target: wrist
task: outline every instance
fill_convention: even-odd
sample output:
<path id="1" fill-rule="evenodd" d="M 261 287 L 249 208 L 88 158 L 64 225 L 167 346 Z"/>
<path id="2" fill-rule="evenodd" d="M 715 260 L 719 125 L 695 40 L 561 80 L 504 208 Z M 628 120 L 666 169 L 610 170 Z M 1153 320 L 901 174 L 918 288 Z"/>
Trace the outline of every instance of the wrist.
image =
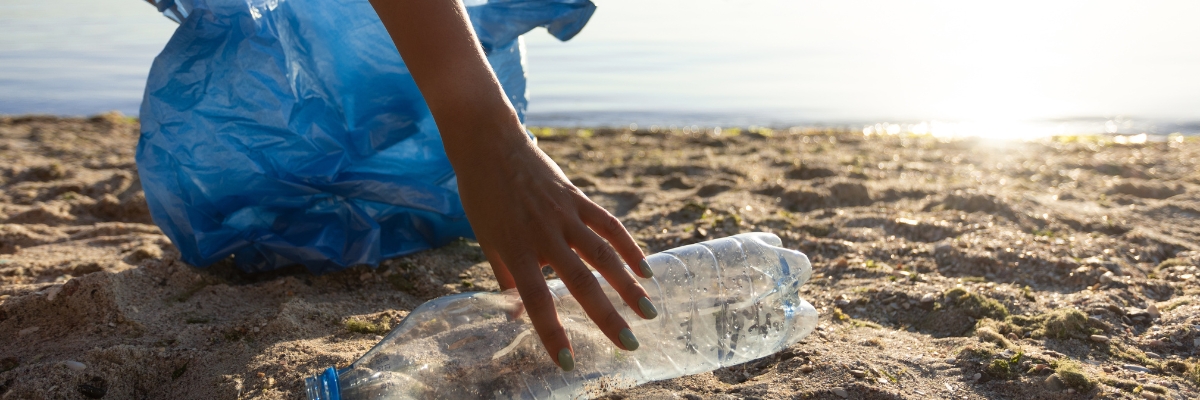
<path id="1" fill-rule="evenodd" d="M 505 101 L 503 108 L 476 107 L 463 107 L 458 110 L 471 110 L 467 112 L 458 112 L 437 121 L 446 153 L 455 171 L 477 164 L 489 165 L 496 167 L 501 158 L 518 153 L 532 145 L 525 128 L 521 124 L 514 110 Z"/>

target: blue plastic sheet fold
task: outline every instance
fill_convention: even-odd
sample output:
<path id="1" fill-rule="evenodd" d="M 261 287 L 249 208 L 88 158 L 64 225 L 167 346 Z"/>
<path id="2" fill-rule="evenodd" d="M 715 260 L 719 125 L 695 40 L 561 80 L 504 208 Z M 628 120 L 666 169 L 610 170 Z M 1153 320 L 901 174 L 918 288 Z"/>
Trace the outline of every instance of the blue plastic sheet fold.
<path id="1" fill-rule="evenodd" d="M 443 245 L 456 238 L 473 236 L 459 200 L 456 181 L 431 114 L 385 29 L 366 0 L 160 0 L 158 7 L 181 24 L 152 66 L 141 110 L 142 133 L 137 151 L 138 169 L 152 216 L 188 263 L 203 267 L 233 255 L 239 268 L 253 272 L 299 263 L 318 274 Z M 520 35 L 542 26 L 562 41 L 579 33 L 596 8 L 589 0 L 467 0 L 469 18 L 509 99 L 523 120 L 526 106 L 526 84 Z M 487 140 L 487 132 L 479 132 L 479 140 Z"/>

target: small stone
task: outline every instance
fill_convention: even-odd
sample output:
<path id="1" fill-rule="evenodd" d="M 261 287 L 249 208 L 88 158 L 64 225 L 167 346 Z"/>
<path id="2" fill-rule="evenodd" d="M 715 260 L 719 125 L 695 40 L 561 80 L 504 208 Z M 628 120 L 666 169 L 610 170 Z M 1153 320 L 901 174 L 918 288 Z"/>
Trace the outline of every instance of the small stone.
<path id="1" fill-rule="evenodd" d="M 1006 337 L 1010 340 L 1019 340 L 1019 337 L 1014 333 L 1011 332 L 1006 335 Z"/>
<path id="2" fill-rule="evenodd" d="M 971 380 L 974 381 L 978 381 L 982 377 L 981 373 L 976 373 L 972 376 Z"/>
<path id="3" fill-rule="evenodd" d="M 810 364 L 806 364 L 806 365 L 801 366 L 800 371 L 804 373 L 810 373 L 814 371 L 814 366 Z"/>
<path id="4" fill-rule="evenodd" d="M 849 371 L 851 372 L 850 373 L 857 378 L 862 378 L 866 376 L 866 372 L 861 370 L 853 369 Z"/>
<path id="5" fill-rule="evenodd" d="M 1056 375 L 1049 375 L 1043 382 L 1047 389 L 1051 391 L 1063 391 L 1066 387 L 1065 383 Z"/>
<path id="6" fill-rule="evenodd" d="M 1100 335 L 1091 335 L 1090 340 L 1100 343 L 1106 343 L 1110 341 L 1110 338 L 1106 336 Z"/>
<path id="7" fill-rule="evenodd" d="M 926 293 L 921 297 L 920 302 L 924 304 L 933 302 L 937 299 L 936 298 L 935 294 L 931 293 Z"/>
<path id="8" fill-rule="evenodd" d="M 1074 393 L 1077 391 L 1073 388 L 1069 388 L 1065 391 L 1068 393 Z"/>
<path id="9" fill-rule="evenodd" d="M 64 364 L 66 367 L 74 371 L 81 371 L 85 369 L 86 365 L 80 362 L 74 361 L 65 361 Z"/>
<path id="10" fill-rule="evenodd" d="M 53 302 L 57 297 L 62 290 L 63 286 L 61 285 L 57 285 L 50 287 L 47 291 L 47 295 L 46 297 L 47 301 Z"/>
<path id="11" fill-rule="evenodd" d="M 1200 347 L 1200 337 L 1193 339 L 1193 345 L 1197 347 Z"/>
<path id="12" fill-rule="evenodd" d="M 18 336 L 24 336 L 35 332 L 39 330 L 40 328 L 41 327 L 33 326 L 35 327 L 31 327 L 23 329 L 19 331 L 18 332 Z"/>
<path id="13" fill-rule="evenodd" d="M 1156 319 L 1160 317 L 1161 317 L 1161 313 L 1156 304 L 1152 303 L 1147 307 L 1147 309 L 1146 310 L 1150 317 Z"/>
<path id="14" fill-rule="evenodd" d="M 838 299 L 835 301 L 835 305 L 842 307 L 850 304 L 849 300 L 845 299 Z"/>
<path id="15" fill-rule="evenodd" d="M 1141 397 L 1147 400 L 1155 400 L 1160 399 L 1158 395 L 1152 392 L 1145 391 L 1141 393 Z"/>
<path id="16" fill-rule="evenodd" d="M 794 383 L 800 383 L 805 381 L 805 379 L 801 378 L 793 378 L 789 380 Z"/>
<path id="17" fill-rule="evenodd" d="M 839 387 L 835 387 L 830 390 L 837 396 L 844 398 L 848 398 L 849 397 L 849 393 L 843 388 Z"/>
<path id="18" fill-rule="evenodd" d="M 1149 357 L 1157 359 L 1161 359 L 1164 358 L 1160 355 L 1156 353 L 1152 352 L 1145 352 L 1145 354 Z"/>
<path id="19" fill-rule="evenodd" d="M 1122 366 L 1124 367 L 1123 368 L 1133 371 L 1143 373 L 1148 373 L 1153 372 L 1149 369 L 1141 366 L 1130 364 L 1126 364 Z"/>
<path id="20" fill-rule="evenodd" d="M 1050 368 L 1045 364 L 1037 364 L 1033 366 L 1031 370 L 1036 373 L 1044 371 Z"/>

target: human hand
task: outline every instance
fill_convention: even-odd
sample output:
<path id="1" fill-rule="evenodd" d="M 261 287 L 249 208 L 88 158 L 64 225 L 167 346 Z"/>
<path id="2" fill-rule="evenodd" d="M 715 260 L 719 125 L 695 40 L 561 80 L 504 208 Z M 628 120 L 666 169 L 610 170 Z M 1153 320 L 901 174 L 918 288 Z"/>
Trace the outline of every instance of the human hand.
<path id="1" fill-rule="evenodd" d="M 549 263 L 584 310 L 612 342 L 624 350 L 635 350 L 639 343 L 583 261 L 594 266 L 623 299 L 644 318 L 654 318 L 658 312 L 622 261 L 640 266 L 645 257 L 619 221 L 573 186 L 554 163 L 527 138 L 523 127 L 486 60 L 460 1 L 375 0 L 371 2 L 394 41 L 437 123 L 446 152 L 457 175 L 460 196 L 470 224 L 502 288 L 517 288 L 535 329 L 549 354 L 566 371 L 574 368 L 574 355 L 540 268 Z M 641 268 L 639 274 L 648 279 L 650 270 Z"/>
<path id="2" fill-rule="evenodd" d="M 650 272 L 641 268 L 644 255 L 619 220 L 590 200 L 566 178 L 557 165 L 527 138 L 488 143 L 483 153 L 455 165 L 462 203 L 475 233 L 502 289 L 517 288 L 536 331 L 550 355 L 566 371 L 574 368 L 574 356 L 542 273 L 542 266 L 549 263 L 587 314 L 613 343 L 625 350 L 637 350 L 637 339 L 604 293 L 598 282 L 582 260 L 595 267 L 625 301 L 643 318 L 651 319 L 657 316 L 657 311 L 645 292 L 622 262 L 639 266 L 639 275 L 648 279 Z M 499 137 L 512 138 L 511 133 Z"/>

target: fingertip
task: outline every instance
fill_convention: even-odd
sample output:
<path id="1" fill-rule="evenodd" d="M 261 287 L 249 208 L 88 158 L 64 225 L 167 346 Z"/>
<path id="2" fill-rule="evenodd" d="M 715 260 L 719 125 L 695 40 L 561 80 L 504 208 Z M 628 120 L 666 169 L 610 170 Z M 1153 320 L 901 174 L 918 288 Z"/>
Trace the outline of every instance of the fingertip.
<path id="1" fill-rule="evenodd" d="M 563 347 L 565 348 L 560 349 L 557 355 L 557 359 L 559 367 L 565 372 L 569 372 L 575 369 L 575 363 L 572 352 L 569 348 Z"/>
<path id="2" fill-rule="evenodd" d="M 640 347 L 640 343 L 636 337 L 629 328 L 624 328 L 619 332 L 618 337 L 621 343 L 627 351 L 635 351 Z"/>
<path id="3" fill-rule="evenodd" d="M 638 307 L 641 312 L 644 319 L 651 320 L 656 318 L 659 313 L 657 309 L 651 301 L 647 297 L 643 297 L 638 300 Z"/>
<path id="4" fill-rule="evenodd" d="M 650 267 L 646 259 L 643 258 L 638 261 L 639 271 L 639 275 L 647 279 L 653 278 L 654 276 L 653 270 Z"/>

